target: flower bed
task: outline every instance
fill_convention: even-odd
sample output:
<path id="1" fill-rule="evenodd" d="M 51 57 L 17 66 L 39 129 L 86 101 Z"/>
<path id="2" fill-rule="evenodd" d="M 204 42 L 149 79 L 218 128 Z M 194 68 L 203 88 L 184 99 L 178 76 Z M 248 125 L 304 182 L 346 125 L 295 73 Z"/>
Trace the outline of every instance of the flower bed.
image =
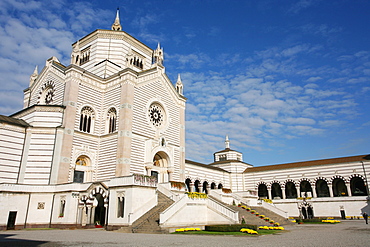
<path id="1" fill-rule="evenodd" d="M 260 226 L 259 229 L 262 230 L 284 230 L 284 227 L 278 226 L 273 226 L 275 227 L 271 226 Z"/>
<path id="2" fill-rule="evenodd" d="M 201 231 L 201 229 L 199 228 L 178 228 L 180 229 L 176 229 L 175 232 L 180 232 L 195 231 Z"/>
<path id="3" fill-rule="evenodd" d="M 254 235 L 258 235 L 258 232 L 254 230 L 245 228 L 242 228 L 240 231 L 244 233 L 246 233 Z"/>

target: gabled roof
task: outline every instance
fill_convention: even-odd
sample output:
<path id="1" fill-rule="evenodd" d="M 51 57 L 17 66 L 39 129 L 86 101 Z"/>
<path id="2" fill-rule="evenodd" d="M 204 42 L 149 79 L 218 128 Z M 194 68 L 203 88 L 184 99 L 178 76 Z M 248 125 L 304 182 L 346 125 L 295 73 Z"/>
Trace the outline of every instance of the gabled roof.
<path id="1" fill-rule="evenodd" d="M 23 120 L 15 118 L 2 115 L 0 115 L 0 123 L 5 123 L 13 125 L 15 125 L 23 127 L 29 127 L 30 125 Z"/>
<path id="2" fill-rule="evenodd" d="M 282 164 L 272 165 L 262 166 L 258 167 L 248 168 L 244 171 L 244 173 L 248 173 L 264 171 L 277 170 L 286 169 L 290 169 L 302 167 L 303 167 L 326 165 L 354 162 L 369 161 L 370 159 L 370 155 L 357 155 L 359 156 L 354 156 L 335 158 L 325 159 L 319 160 L 315 160 L 298 162 Z"/>
<path id="3" fill-rule="evenodd" d="M 217 170 L 220 171 L 230 173 L 230 172 L 223 169 L 217 167 L 213 167 L 213 166 L 200 163 L 188 160 L 185 160 L 185 164 L 186 163 L 202 167 L 209 169 Z"/>

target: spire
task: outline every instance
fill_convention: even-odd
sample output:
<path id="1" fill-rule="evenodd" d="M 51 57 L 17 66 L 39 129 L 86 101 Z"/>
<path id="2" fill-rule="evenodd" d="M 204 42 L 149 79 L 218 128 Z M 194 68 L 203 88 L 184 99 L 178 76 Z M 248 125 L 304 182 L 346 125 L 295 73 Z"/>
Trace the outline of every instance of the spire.
<path id="1" fill-rule="evenodd" d="M 153 62 L 156 64 L 162 65 L 163 63 L 164 58 L 163 53 L 163 48 L 160 47 L 160 43 L 158 41 L 157 49 L 153 51 Z"/>
<path id="2" fill-rule="evenodd" d="M 180 74 L 178 74 L 178 78 L 176 84 L 176 91 L 181 95 L 183 95 L 183 85 L 181 79 Z"/>
<path id="3" fill-rule="evenodd" d="M 38 76 L 38 66 L 36 65 L 33 73 L 30 77 L 30 82 L 29 86 L 31 86 L 37 78 Z"/>
<path id="4" fill-rule="evenodd" d="M 226 149 L 230 149 L 230 143 L 228 135 L 226 135 L 225 146 Z"/>
<path id="5" fill-rule="evenodd" d="M 112 30 L 115 31 L 121 31 L 122 29 L 122 27 L 120 23 L 119 14 L 119 8 L 117 8 L 116 17 L 114 22 L 111 27 Z"/>

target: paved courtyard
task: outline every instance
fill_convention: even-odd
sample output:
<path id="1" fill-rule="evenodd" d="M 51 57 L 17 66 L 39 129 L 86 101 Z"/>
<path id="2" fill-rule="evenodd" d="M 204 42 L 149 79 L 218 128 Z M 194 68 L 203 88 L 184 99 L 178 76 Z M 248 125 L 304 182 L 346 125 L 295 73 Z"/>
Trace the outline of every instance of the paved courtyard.
<path id="1" fill-rule="evenodd" d="M 210 246 L 214 247 L 219 246 L 272 246 L 276 247 L 293 246 L 370 246 L 370 225 L 366 225 L 363 220 L 352 220 L 333 225 L 316 225 L 312 224 L 296 225 L 288 227 L 286 232 L 272 235 L 256 236 L 214 236 L 159 234 L 133 234 L 114 232 L 109 232 L 102 230 L 37 230 L 3 231 L 0 232 L 0 246 L 102 246 L 127 246 L 131 247 L 144 246 L 162 246 L 160 247 L 189 246 Z"/>

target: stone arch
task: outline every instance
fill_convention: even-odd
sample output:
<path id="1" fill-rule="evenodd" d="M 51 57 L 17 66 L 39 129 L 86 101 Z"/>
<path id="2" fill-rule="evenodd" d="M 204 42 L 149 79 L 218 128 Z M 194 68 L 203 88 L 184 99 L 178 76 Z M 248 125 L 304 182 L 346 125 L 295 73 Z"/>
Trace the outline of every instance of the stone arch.
<path id="1" fill-rule="evenodd" d="M 293 199 L 298 197 L 297 195 L 296 182 L 292 181 L 294 180 L 289 179 L 285 181 L 285 187 L 284 185 L 286 199 Z"/>
<path id="2" fill-rule="evenodd" d="M 90 158 L 87 154 L 79 154 L 75 161 L 73 168 L 73 182 L 77 183 L 81 183 L 88 182 L 92 181 L 92 173 L 91 175 L 92 167 L 92 162 Z"/>
<path id="3" fill-rule="evenodd" d="M 263 199 L 270 199 L 268 194 L 268 190 L 267 186 L 265 182 L 261 182 L 257 183 L 257 188 L 256 188 L 257 190 L 258 198 Z"/>
<path id="4" fill-rule="evenodd" d="M 209 191 L 208 185 L 209 187 L 209 184 L 207 180 L 205 180 L 202 185 L 202 192 L 207 194 L 209 193 L 208 189 Z"/>
<path id="5" fill-rule="evenodd" d="M 316 193 L 317 197 L 329 197 L 330 195 L 329 189 L 328 185 L 330 184 L 328 180 L 324 177 L 319 177 L 314 180 L 315 181 Z"/>
<path id="6" fill-rule="evenodd" d="M 107 189 L 99 185 L 95 186 L 94 186 L 87 195 L 82 195 L 79 200 L 79 213 L 78 222 L 80 223 L 89 225 L 94 224 L 99 224 L 103 226 L 105 225 L 107 208 L 109 203 L 108 193 Z"/>
<path id="7" fill-rule="evenodd" d="M 194 192 L 201 192 L 200 189 L 200 185 L 201 183 L 199 179 L 197 179 L 196 181 L 195 179 L 194 186 Z"/>
<path id="8" fill-rule="evenodd" d="M 192 192 L 191 186 L 192 188 L 192 182 L 190 178 L 189 177 L 185 179 L 185 182 L 186 188 L 188 192 Z"/>
<path id="9" fill-rule="evenodd" d="M 213 181 L 211 184 L 211 189 L 217 189 L 216 183 Z"/>
<path id="10" fill-rule="evenodd" d="M 298 207 L 298 208 L 300 212 L 300 216 L 304 219 L 312 219 L 314 216 L 313 208 L 312 204 L 307 202 L 308 201 L 303 201 Z"/>
<path id="11" fill-rule="evenodd" d="M 339 175 L 336 175 L 331 178 L 332 184 L 333 196 L 336 197 L 344 196 L 348 196 L 348 192 L 346 184 L 346 179 L 343 177 Z"/>
<path id="12" fill-rule="evenodd" d="M 350 183 L 351 193 L 352 196 L 367 196 L 368 194 L 368 192 L 364 180 L 365 182 L 365 178 L 362 175 L 358 174 L 353 174 L 348 179 Z"/>
<path id="13" fill-rule="evenodd" d="M 270 183 L 271 185 L 271 195 L 272 199 L 281 199 L 282 197 L 282 191 L 280 182 L 276 180 L 275 180 Z"/>
<path id="14" fill-rule="evenodd" d="M 313 191 L 312 192 L 312 187 L 309 179 L 305 178 L 301 178 L 303 179 L 300 179 L 300 195 L 298 196 L 303 197 L 312 197 Z"/>
<path id="15" fill-rule="evenodd" d="M 153 157 L 153 158 L 150 175 L 156 177 L 158 182 L 159 183 L 163 183 L 171 181 L 171 174 L 172 170 L 168 168 L 172 167 L 171 166 L 171 163 L 169 155 L 164 151 L 157 151 Z"/>

